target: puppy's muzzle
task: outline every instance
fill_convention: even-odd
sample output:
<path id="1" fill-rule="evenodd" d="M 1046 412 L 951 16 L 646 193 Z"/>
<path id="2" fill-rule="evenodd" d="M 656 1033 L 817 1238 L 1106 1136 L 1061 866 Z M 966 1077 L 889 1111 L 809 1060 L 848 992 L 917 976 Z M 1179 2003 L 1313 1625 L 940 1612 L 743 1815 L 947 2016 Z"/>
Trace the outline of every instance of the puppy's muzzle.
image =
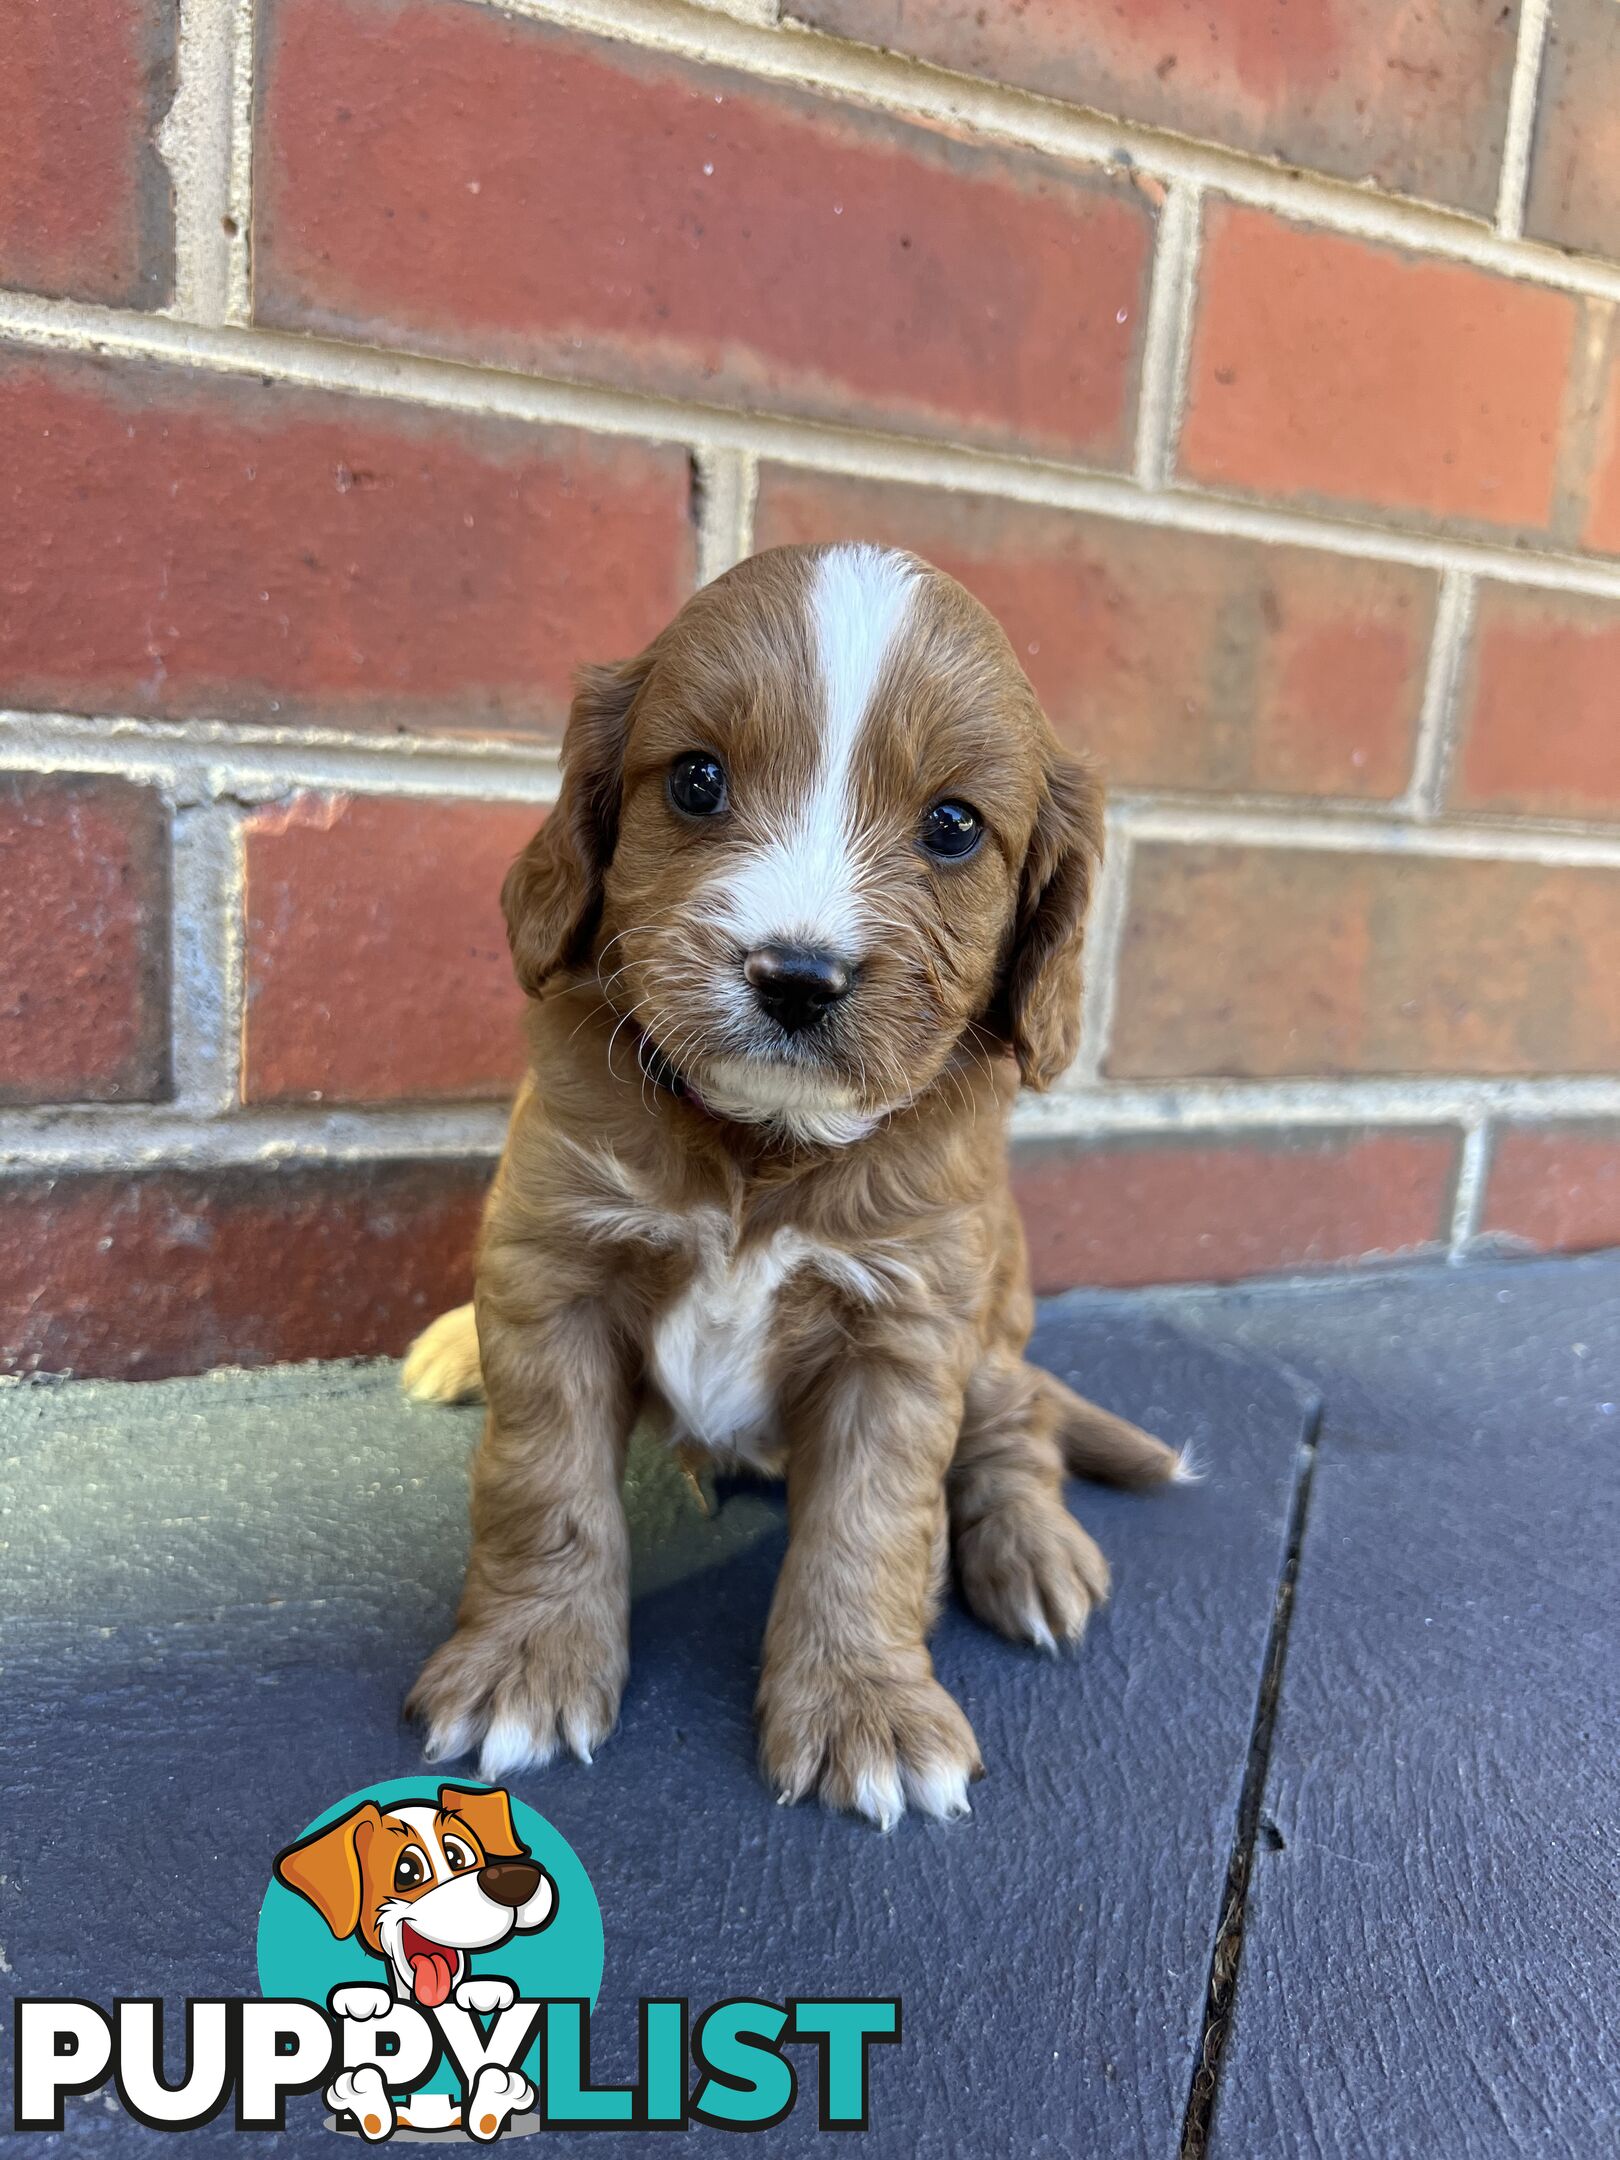
<path id="1" fill-rule="evenodd" d="M 828 1010 L 847 995 L 854 981 L 854 969 L 837 955 L 825 950 L 799 946 L 765 945 L 749 953 L 742 969 L 763 1012 L 791 1036 L 817 1023 Z"/>
<path id="2" fill-rule="evenodd" d="M 525 1905 L 539 1887 L 543 1870 L 531 1861 L 515 1859 L 487 1863 L 478 1870 L 477 1879 L 480 1889 L 495 1903 L 515 1910 Z"/>

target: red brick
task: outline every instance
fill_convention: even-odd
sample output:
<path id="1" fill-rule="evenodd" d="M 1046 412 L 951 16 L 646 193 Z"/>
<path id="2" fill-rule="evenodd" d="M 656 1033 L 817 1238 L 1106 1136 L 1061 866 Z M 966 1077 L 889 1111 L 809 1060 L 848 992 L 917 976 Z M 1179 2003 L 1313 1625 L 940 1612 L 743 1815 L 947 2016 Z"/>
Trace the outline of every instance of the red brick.
<path id="1" fill-rule="evenodd" d="M 1436 594 L 1431 575 L 1402 566 L 1148 527 L 956 493 L 767 466 L 761 469 L 755 534 L 760 544 L 861 537 L 912 547 L 966 583 L 1001 620 L 1061 736 L 1098 756 L 1109 780 L 1123 785 L 1385 797 L 1401 792 L 1409 776 Z"/>
<path id="2" fill-rule="evenodd" d="M 1620 1069 L 1620 872 L 1510 861 L 1151 842 L 1136 853 L 1108 1067 L 1118 1077 L 1602 1073 Z"/>
<path id="3" fill-rule="evenodd" d="M 1620 1124 L 1597 1123 L 1500 1129 L 1494 1136 L 1480 1229 L 1484 1234 L 1551 1251 L 1581 1251 L 1620 1247 Z"/>
<path id="4" fill-rule="evenodd" d="M 1595 433 L 1596 451 L 1586 518 L 1582 538 L 1587 548 L 1610 554 L 1620 554 L 1620 352 L 1611 321 L 1610 332 L 1611 351 L 1604 402 Z"/>
<path id="5" fill-rule="evenodd" d="M 521 994 L 514 981 L 498 898 L 503 873 L 540 822 L 533 806 L 304 795 L 289 808 L 258 812 L 246 827 L 246 1005 L 243 1094 L 247 1102 L 348 1101 L 507 1096 L 522 1072 Z"/>
<path id="6" fill-rule="evenodd" d="M 1519 8 L 1496 0 L 1434 0 L 1418 9 L 1400 0 L 1019 0 L 1017 5 L 986 5 L 984 0 L 786 0 L 791 16 L 864 41 L 1111 114 L 1399 191 L 1488 212 L 1494 207 Z"/>
<path id="7" fill-rule="evenodd" d="M 1576 594 L 1486 585 L 1482 588 L 1473 651 L 1462 700 L 1461 735 L 1449 800 L 1457 808 L 1593 819 L 1620 817 L 1620 605 Z"/>
<path id="8" fill-rule="evenodd" d="M 176 10 L 172 0 L 0 0 L 0 285 L 114 305 L 154 307 L 168 299 L 172 283 L 172 227 L 169 177 L 157 154 L 154 134 L 173 96 Z"/>
<path id="9" fill-rule="evenodd" d="M 386 728 L 556 730 L 566 709 L 570 672 L 579 661 L 634 651 L 692 588 L 693 548 L 685 455 L 648 445 L 168 369 L 0 353 L 0 701 L 14 705 L 272 722 L 309 718 Z"/>
<path id="10" fill-rule="evenodd" d="M 288 1360 L 398 1354 L 427 1320 L 471 1294 L 472 1259 L 488 1165 L 454 1162 L 35 1176 L 0 1182 L 0 1364 L 7 1370 L 137 1379 Z"/>
<path id="11" fill-rule="evenodd" d="M 110 777 L 0 775 L 0 1102 L 152 1100 L 168 1093 L 168 836 L 164 807 L 153 792 Z"/>
<path id="12" fill-rule="evenodd" d="M 1525 224 L 1526 234 L 1570 249 L 1620 258 L 1620 12 L 1611 0 L 1554 0 L 1543 60 Z"/>
<path id="13" fill-rule="evenodd" d="M 1217 488 L 1336 507 L 1377 508 L 1494 529 L 1546 530 L 1553 519 L 1565 389 L 1582 309 L 1572 295 L 1285 221 L 1248 207 L 1217 203 L 1207 214 L 1181 465 L 1186 476 Z"/>
<path id="14" fill-rule="evenodd" d="M 264 41 L 257 157 L 256 290 L 262 320 L 650 391 L 1014 445 L 1118 465 L 1127 462 L 1153 218 L 1145 197 L 1124 181 L 622 45 L 593 41 L 449 0 L 273 0 Z"/>
<path id="15" fill-rule="evenodd" d="M 1453 1130 L 1370 1129 L 1274 1133 L 1234 1131 L 1192 1136 L 1125 1138 L 1096 1144 L 1044 1143 L 1017 1150 L 1013 1183 L 1025 1220 L 1036 1288 L 1044 1294 L 1083 1285 L 1133 1286 L 1165 1282 L 1217 1281 L 1423 1252 L 1447 1242 L 1456 1180 L 1459 1138 Z"/>

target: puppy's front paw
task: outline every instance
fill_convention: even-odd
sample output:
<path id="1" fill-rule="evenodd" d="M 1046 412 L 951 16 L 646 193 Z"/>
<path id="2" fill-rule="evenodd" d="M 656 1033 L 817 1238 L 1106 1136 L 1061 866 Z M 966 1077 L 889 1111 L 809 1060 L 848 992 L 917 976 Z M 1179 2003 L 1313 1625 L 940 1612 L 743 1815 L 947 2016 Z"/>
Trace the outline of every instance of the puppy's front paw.
<path id="1" fill-rule="evenodd" d="M 485 1622 L 462 1628 L 428 1660 L 406 1704 L 407 1714 L 425 1724 L 424 1752 L 432 1762 L 478 1752 L 480 1777 L 492 1783 L 523 1768 L 543 1766 L 564 1749 L 586 1763 L 614 1727 L 628 1667 L 628 1650 L 623 1631 L 606 1622 L 575 1616 L 520 1628 Z"/>
<path id="2" fill-rule="evenodd" d="M 981 1621 L 1014 1640 L 1029 1642 L 1050 1653 L 1078 1642 L 1093 1609 L 1107 1599 L 1110 1573 L 1102 1552 L 1053 1493 L 1030 1489 L 998 1501 L 957 1535 L 956 1548 L 957 1575 L 966 1602 Z"/>
<path id="3" fill-rule="evenodd" d="M 348 2114 L 354 2118 L 363 2137 L 372 2142 L 381 2142 L 391 2137 L 395 2127 L 395 2114 L 381 2072 L 372 2064 L 350 2071 L 344 2071 L 327 2087 L 323 2097 L 336 2116 Z"/>
<path id="4" fill-rule="evenodd" d="M 488 2141 L 496 2137 L 512 2116 L 528 2107 L 534 2099 L 533 2088 L 522 2075 L 493 2064 L 486 2064 L 478 2073 L 466 2104 L 464 2118 L 468 2133 L 477 2141 Z"/>
<path id="5" fill-rule="evenodd" d="M 947 1820 L 970 1814 L 966 1788 L 983 1770 L 975 1735 L 957 1704 L 927 1671 L 871 1672 L 811 1661 L 764 1673 L 759 1700 L 761 1751 L 765 1775 L 785 1804 L 815 1791 L 826 1805 L 862 1814 L 886 1831 L 911 1807 Z"/>
<path id="6" fill-rule="evenodd" d="M 455 1987 L 453 1998 L 458 2007 L 476 2014 L 495 2014 L 507 2008 L 517 1999 L 514 1985 L 503 1977 L 468 1977 Z"/>
<path id="7" fill-rule="evenodd" d="M 351 1984 L 334 1989 L 329 1999 L 329 2007 L 335 2016 L 345 2020 L 366 2021 L 386 2016 L 393 2006 L 393 1998 L 386 1988 L 369 1984 Z"/>

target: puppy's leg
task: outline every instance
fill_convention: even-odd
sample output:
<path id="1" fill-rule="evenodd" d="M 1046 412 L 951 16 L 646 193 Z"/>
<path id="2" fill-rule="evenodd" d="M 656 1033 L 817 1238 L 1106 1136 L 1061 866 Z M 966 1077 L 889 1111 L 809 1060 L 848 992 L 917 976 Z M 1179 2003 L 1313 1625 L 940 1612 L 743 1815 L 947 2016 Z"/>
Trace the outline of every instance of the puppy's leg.
<path id="1" fill-rule="evenodd" d="M 943 1818 L 968 1813 L 967 1785 L 982 1769 L 976 1740 L 960 1709 L 935 1679 L 924 1638 L 937 1606 L 944 1556 L 943 1478 L 961 1415 L 960 1381 L 949 1378 L 950 1355 L 919 1342 L 913 1354 L 853 1349 L 788 1408 L 790 1541 L 768 1623 L 758 1707 L 764 1772 L 785 1802 L 816 1791 L 828 1805 L 859 1811 L 887 1830 L 908 1805 Z"/>
<path id="2" fill-rule="evenodd" d="M 628 1665 L 629 1544 L 620 1486 L 635 1404 L 627 1354 L 595 1297 L 558 1297 L 555 1270 L 535 1247 L 486 1248 L 480 1272 L 479 1327 L 490 1408 L 472 1476 L 473 1546 L 455 1634 L 426 1664 L 406 1708 L 426 1724 L 426 1753 L 434 1760 L 478 1750 L 481 1776 L 492 1782 L 523 1766 L 543 1764 L 564 1747 L 586 1761 L 614 1725 Z"/>
<path id="3" fill-rule="evenodd" d="M 1059 1438 L 1063 1404 L 1044 1374 L 1012 1355 L 992 1354 L 983 1360 L 968 1384 L 962 1425 L 946 1486 L 958 1577 L 966 1601 L 983 1622 L 1015 1640 L 1028 1641 L 1048 1651 L 1078 1641 L 1092 1609 L 1108 1595 L 1109 1571 L 1100 1549 L 1068 1512 L 1062 1490 L 1064 1461 Z M 1081 1411 L 1091 1408 L 1070 1397 Z"/>
<path id="4" fill-rule="evenodd" d="M 401 1376 L 402 1388 L 411 1399 L 427 1403 L 459 1403 L 479 1399 L 483 1393 L 478 1340 L 473 1306 L 468 1304 L 443 1314 L 416 1338 L 406 1353 Z"/>

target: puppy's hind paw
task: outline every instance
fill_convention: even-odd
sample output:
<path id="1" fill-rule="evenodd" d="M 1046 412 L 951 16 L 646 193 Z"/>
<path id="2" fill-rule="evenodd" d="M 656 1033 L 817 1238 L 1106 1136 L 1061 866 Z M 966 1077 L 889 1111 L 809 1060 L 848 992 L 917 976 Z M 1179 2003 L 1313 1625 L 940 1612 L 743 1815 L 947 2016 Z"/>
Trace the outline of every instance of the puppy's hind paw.
<path id="1" fill-rule="evenodd" d="M 522 2075 L 493 2064 L 487 2064 L 479 2071 L 467 2100 L 464 2115 L 466 2130 L 477 2141 L 489 2141 L 498 2136 L 511 2117 L 529 2107 L 534 2097 L 533 2088 Z"/>
<path id="2" fill-rule="evenodd" d="M 1051 1655 L 1078 1643 L 1092 1611 L 1108 1598 L 1110 1573 L 1102 1552 L 1055 1495 L 1035 1490 L 998 1502 L 956 1535 L 956 1571 L 964 1598 L 978 1619 L 1013 1640 L 1030 1643 Z"/>
<path id="3" fill-rule="evenodd" d="M 468 1304 L 441 1315 L 415 1340 L 406 1353 L 401 1375 L 402 1389 L 410 1399 L 425 1403 L 452 1404 L 481 1399 L 483 1393 L 479 1347 L 473 1307 Z"/>
<path id="4" fill-rule="evenodd" d="M 337 2116 L 351 2115 L 368 2142 L 382 2142 L 391 2137 L 395 2128 L 395 2113 L 381 2073 L 374 2065 L 366 2065 L 352 2071 L 344 2071 L 325 2089 L 324 2100 Z"/>

